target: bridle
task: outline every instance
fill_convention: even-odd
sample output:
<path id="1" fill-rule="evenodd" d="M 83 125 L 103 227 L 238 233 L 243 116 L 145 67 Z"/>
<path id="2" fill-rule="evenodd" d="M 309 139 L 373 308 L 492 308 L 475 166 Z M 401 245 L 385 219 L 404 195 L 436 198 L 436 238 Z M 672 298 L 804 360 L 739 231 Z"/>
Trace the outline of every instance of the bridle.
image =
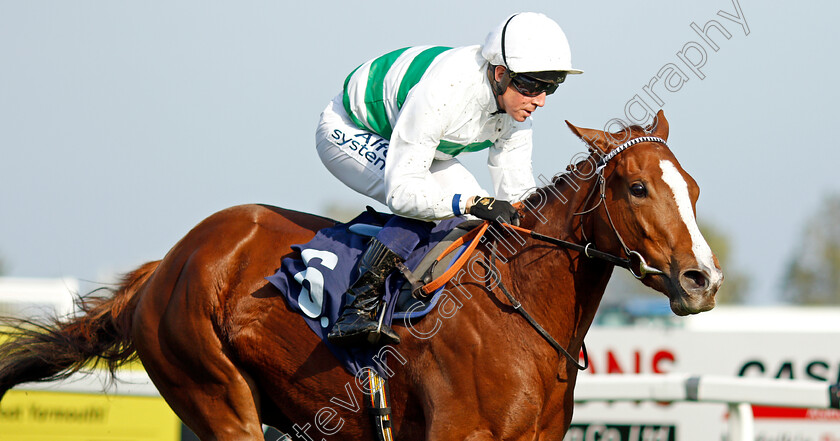
<path id="1" fill-rule="evenodd" d="M 658 137 L 648 136 L 643 136 L 625 142 L 601 158 L 596 164 L 595 174 L 599 181 L 597 185 L 593 186 L 593 191 L 600 188 L 600 199 L 592 208 L 573 214 L 582 216 L 593 211 L 603 204 L 610 225 L 623 248 L 625 258 L 594 249 L 590 241 L 583 245 L 540 234 L 530 230 L 509 224 L 504 224 L 505 227 L 524 233 L 535 239 L 580 252 L 588 258 L 598 259 L 626 269 L 637 279 L 641 279 L 648 275 L 666 275 L 663 271 L 649 266 L 642 255 L 638 252 L 628 247 L 615 226 L 606 203 L 606 178 L 603 173 L 607 163 L 629 147 L 644 142 L 658 142 L 667 146 L 666 141 Z M 523 316 L 530 325 L 560 354 L 570 361 L 579 370 L 585 370 L 589 364 L 588 354 L 584 342 L 581 347 L 584 359 L 582 364 L 561 345 L 528 313 L 517 299 L 509 292 L 500 278 L 495 276 L 497 285 L 512 304 L 516 312 Z M 495 264 L 495 242 L 489 265 L 481 261 L 477 261 L 488 273 L 496 275 Z M 589 193 L 582 206 L 586 207 L 593 193 Z"/>
<path id="2" fill-rule="evenodd" d="M 650 136 L 642 136 L 628 141 L 617 147 L 601 158 L 595 165 L 596 169 L 593 175 L 597 176 L 598 182 L 584 202 L 585 208 L 596 189 L 600 189 L 600 198 L 595 206 L 573 214 L 581 216 L 595 211 L 599 206 L 603 205 L 611 228 L 618 239 L 627 257 L 621 257 L 594 249 L 592 242 L 588 242 L 583 245 L 540 234 L 530 230 L 508 224 L 505 227 L 524 233 L 535 239 L 580 252 L 587 257 L 601 260 L 626 269 L 637 279 L 641 279 L 648 275 L 666 275 L 663 271 L 649 266 L 643 256 L 638 252 L 629 248 L 614 224 L 613 220 L 606 202 L 606 178 L 604 174 L 604 170 L 608 162 L 630 147 L 643 142 L 658 142 L 667 146 L 666 141 L 658 137 Z"/>
<path id="3" fill-rule="evenodd" d="M 615 226 L 606 201 L 606 178 L 604 175 L 604 170 L 608 162 L 630 147 L 643 142 L 657 142 L 661 143 L 667 147 L 666 141 L 658 137 L 650 136 L 642 136 L 628 141 L 617 147 L 601 158 L 596 165 L 595 175 L 598 177 L 599 185 L 592 188 L 600 188 L 600 198 L 597 204 L 592 208 L 581 213 L 574 213 L 578 216 L 592 211 L 600 205 L 603 205 L 607 218 L 612 229 L 619 241 L 626 256 L 627 266 L 621 266 L 628 270 L 635 278 L 640 279 L 644 278 L 647 274 L 656 275 L 665 275 L 663 271 L 649 266 L 643 256 L 638 252 L 629 248 Z M 586 252 L 583 253 L 588 257 L 592 257 Z M 587 247 L 592 244 L 588 242 Z M 634 266 L 634 262 L 639 263 Z"/>

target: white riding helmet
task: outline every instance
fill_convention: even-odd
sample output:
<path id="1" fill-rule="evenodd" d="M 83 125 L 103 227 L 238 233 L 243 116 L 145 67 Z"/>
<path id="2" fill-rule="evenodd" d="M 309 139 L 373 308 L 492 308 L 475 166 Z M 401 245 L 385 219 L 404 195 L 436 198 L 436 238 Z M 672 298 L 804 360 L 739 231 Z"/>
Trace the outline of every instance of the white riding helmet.
<path id="1" fill-rule="evenodd" d="M 531 12 L 522 12 L 508 17 L 489 33 L 482 48 L 482 56 L 492 65 L 501 65 L 513 72 L 523 72 L 565 71 L 570 74 L 582 74 L 582 70 L 572 68 L 570 48 L 566 36 L 558 24 L 543 14 Z"/>

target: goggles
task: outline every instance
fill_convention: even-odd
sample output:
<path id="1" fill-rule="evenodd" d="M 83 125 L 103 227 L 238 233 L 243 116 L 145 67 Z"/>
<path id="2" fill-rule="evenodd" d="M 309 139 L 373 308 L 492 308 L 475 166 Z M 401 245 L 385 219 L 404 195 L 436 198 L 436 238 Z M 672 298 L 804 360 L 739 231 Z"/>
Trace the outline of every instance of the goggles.
<path id="1" fill-rule="evenodd" d="M 510 83 L 516 91 L 525 96 L 530 97 L 535 97 L 543 93 L 547 95 L 553 94 L 557 89 L 560 83 L 564 82 L 567 72 L 558 72 L 551 82 L 535 78 L 529 74 L 510 72 Z"/>

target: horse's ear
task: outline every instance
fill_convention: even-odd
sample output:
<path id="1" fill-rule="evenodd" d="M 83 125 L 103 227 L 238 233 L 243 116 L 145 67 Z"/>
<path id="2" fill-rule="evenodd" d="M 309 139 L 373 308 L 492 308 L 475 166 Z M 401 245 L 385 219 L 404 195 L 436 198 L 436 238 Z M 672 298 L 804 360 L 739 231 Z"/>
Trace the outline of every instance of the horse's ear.
<path id="1" fill-rule="evenodd" d="M 669 133 L 669 125 L 667 120 L 664 115 L 664 111 L 660 109 L 657 113 L 651 125 L 646 128 L 646 132 L 650 133 L 655 136 L 659 137 L 667 141 Z"/>
<path id="2" fill-rule="evenodd" d="M 607 153 L 609 145 L 606 141 L 605 133 L 599 130 L 576 127 L 567 120 L 565 122 L 573 133 L 586 143 L 590 150 L 597 150 L 603 153 Z"/>

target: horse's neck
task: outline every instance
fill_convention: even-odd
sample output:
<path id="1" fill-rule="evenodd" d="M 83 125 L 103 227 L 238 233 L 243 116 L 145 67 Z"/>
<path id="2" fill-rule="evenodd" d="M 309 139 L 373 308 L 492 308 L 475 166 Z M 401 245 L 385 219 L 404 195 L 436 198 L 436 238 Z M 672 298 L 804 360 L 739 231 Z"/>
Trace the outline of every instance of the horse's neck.
<path id="1" fill-rule="evenodd" d="M 585 211 L 597 202 L 597 186 L 598 182 L 597 178 L 583 179 L 576 177 L 571 172 L 553 179 L 552 184 L 537 190 L 543 194 L 544 204 L 534 211 L 534 215 L 526 217 L 525 223 L 527 228 L 537 228 L 544 234 L 568 240 L 581 239 L 587 218 L 577 214 Z"/>
<path id="2" fill-rule="evenodd" d="M 600 261 L 589 259 L 576 252 L 532 240 L 526 247 L 527 251 L 523 257 L 512 261 L 513 278 L 518 292 L 524 299 L 523 304 L 533 305 L 533 315 L 540 316 L 540 322 L 561 344 L 576 348 L 581 342 L 592 321 L 611 274 L 612 267 Z M 580 244 L 594 240 L 594 224 L 596 217 L 602 215 L 601 208 L 597 208 L 590 213 L 583 215 L 578 214 L 598 204 L 598 181 L 595 177 L 588 179 L 575 179 L 571 185 L 568 179 L 558 179 L 553 190 L 542 189 L 549 198 L 540 213 L 548 222 L 543 224 L 537 216 L 528 216 L 523 224 L 525 228 L 534 229 L 543 234 Z"/>
<path id="3" fill-rule="evenodd" d="M 534 199 L 540 199 L 544 202 L 537 208 L 530 211 L 523 221 L 523 226 L 549 236 L 581 244 L 591 241 L 594 237 L 593 225 L 596 217 L 601 215 L 599 200 L 600 195 L 598 191 L 599 181 L 597 175 L 586 178 L 576 177 L 572 172 L 553 179 L 553 183 L 538 190 L 542 197 L 529 198 L 530 204 L 526 200 L 526 206 L 531 207 L 537 206 Z"/>

